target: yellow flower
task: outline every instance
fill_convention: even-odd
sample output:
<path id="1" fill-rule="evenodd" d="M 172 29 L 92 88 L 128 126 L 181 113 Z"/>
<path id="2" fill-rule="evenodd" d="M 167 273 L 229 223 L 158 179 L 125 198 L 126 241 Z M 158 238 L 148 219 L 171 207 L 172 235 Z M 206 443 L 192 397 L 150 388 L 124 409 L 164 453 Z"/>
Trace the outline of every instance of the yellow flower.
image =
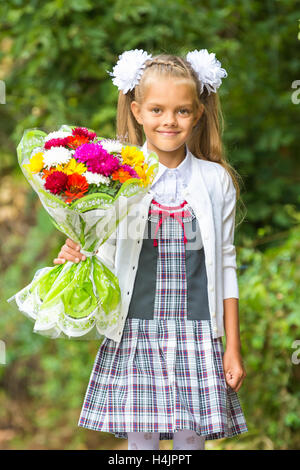
<path id="1" fill-rule="evenodd" d="M 57 165 L 56 168 L 57 171 L 61 171 L 68 175 L 70 175 L 74 173 L 82 174 L 87 170 L 86 166 L 82 163 L 81 162 L 79 163 L 73 158 L 71 158 L 71 159 L 67 164 L 63 165 Z"/>
<path id="2" fill-rule="evenodd" d="M 134 168 L 136 172 L 141 179 L 141 185 L 146 186 L 147 186 L 152 183 L 154 179 L 153 175 L 154 167 L 150 168 L 148 168 L 148 164 L 146 163 L 143 165 L 139 166 L 135 166 L 135 168 Z"/>
<path id="3" fill-rule="evenodd" d="M 26 167 L 33 173 L 37 173 L 41 171 L 44 165 L 43 157 L 43 153 L 41 152 L 36 152 L 31 158 L 29 164 L 24 164 L 24 167 Z"/>
<path id="4" fill-rule="evenodd" d="M 124 164 L 127 164 L 132 166 L 137 165 L 142 165 L 144 161 L 144 156 L 143 152 L 135 147 L 130 146 L 122 147 L 121 154 Z"/>

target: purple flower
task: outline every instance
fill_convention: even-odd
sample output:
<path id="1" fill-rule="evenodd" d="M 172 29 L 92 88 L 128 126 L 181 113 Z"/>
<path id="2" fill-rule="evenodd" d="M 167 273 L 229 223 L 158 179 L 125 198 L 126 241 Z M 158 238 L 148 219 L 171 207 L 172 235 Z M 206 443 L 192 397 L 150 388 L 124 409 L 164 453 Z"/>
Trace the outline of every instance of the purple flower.
<path id="1" fill-rule="evenodd" d="M 95 173 L 99 173 L 105 176 L 110 176 L 112 172 L 116 170 L 120 167 L 120 163 L 118 158 L 113 156 L 106 151 L 99 143 L 86 143 L 77 148 L 74 154 L 74 158 L 79 162 L 85 163 L 89 171 Z"/>

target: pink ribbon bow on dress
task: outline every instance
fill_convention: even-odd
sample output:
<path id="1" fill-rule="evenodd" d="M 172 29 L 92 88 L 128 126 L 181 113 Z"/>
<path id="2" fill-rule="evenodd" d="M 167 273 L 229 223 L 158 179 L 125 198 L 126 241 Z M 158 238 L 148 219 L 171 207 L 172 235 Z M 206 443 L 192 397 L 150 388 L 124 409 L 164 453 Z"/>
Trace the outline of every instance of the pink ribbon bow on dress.
<path id="1" fill-rule="evenodd" d="M 163 206 L 153 199 L 152 201 L 155 205 L 159 206 L 159 209 L 150 209 L 150 214 L 158 214 L 160 218 L 156 226 L 155 231 L 153 243 L 153 247 L 158 245 L 157 238 L 156 240 L 157 233 L 163 222 L 168 216 L 173 218 L 177 220 L 182 226 L 184 234 L 184 242 L 186 245 L 187 241 L 183 220 L 182 221 L 183 217 L 190 216 L 191 214 L 189 210 L 183 210 L 179 212 L 171 212 L 167 209 L 178 209 L 183 207 L 186 203 L 186 201 L 185 201 L 180 205 L 175 207 Z"/>

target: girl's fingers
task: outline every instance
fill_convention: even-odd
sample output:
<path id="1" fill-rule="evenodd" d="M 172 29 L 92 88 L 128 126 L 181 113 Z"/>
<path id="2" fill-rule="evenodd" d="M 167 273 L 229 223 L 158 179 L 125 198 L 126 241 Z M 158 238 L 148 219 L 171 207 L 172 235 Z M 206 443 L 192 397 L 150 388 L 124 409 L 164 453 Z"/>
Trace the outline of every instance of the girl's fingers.
<path id="1" fill-rule="evenodd" d="M 68 260 L 69 261 L 78 263 L 79 261 L 87 259 L 86 258 L 84 255 L 77 251 L 73 249 L 68 247 L 69 246 L 64 245 L 61 250 L 60 255 L 59 253 L 59 258 L 64 258 Z"/>
<path id="2" fill-rule="evenodd" d="M 63 258 L 55 258 L 53 261 L 54 264 L 64 264 L 66 260 Z"/>
<path id="3" fill-rule="evenodd" d="M 80 249 L 80 245 L 76 243 L 72 240 L 68 238 L 67 237 L 66 244 L 67 246 L 72 249 L 76 251 L 79 251 Z"/>
<path id="4" fill-rule="evenodd" d="M 67 251 L 68 250 L 64 249 L 59 256 L 65 259 L 74 263 L 76 262 L 77 264 L 80 260 L 76 253 L 75 256 Z"/>
<path id="5" fill-rule="evenodd" d="M 74 263 L 79 263 L 82 259 L 82 261 L 86 260 L 86 256 L 81 253 L 80 252 L 80 245 L 79 245 L 72 240 L 68 238 L 65 243 L 62 247 L 60 253 L 59 251 L 58 257 L 53 260 L 54 264 L 62 264 L 66 262 L 66 261 L 70 261 Z"/>
<path id="6" fill-rule="evenodd" d="M 64 256 L 64 254 L 67 254 L 74 257 L 78 257 L 79 253 L 79 252 L 73 249 L 66 245 L 65 245 L 61 248 L 61 252 Z"/>
<path id="7" fill-rule="evenodd" d="M 231 388 L 236 392 L 238 392 L 242 385 L 243 381 L 245 377 L 244 373 L 242 376 L 235 378 L 231 377 L 233 376 L 228 376 L 228 381 Z"/>

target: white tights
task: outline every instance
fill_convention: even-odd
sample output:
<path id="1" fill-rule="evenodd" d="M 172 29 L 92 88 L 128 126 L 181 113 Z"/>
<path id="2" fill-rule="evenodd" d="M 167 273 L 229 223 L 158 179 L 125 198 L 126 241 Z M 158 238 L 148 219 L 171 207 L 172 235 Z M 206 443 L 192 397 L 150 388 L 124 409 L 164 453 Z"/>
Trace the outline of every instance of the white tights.
<path id="1" fill-rule="evenodd" d="M 184 430 L 175 431 L 173 441 L 173 450 L 205 450 L 205 438 L 196 434 L 196 432 L 192 430 L 184 429 Z M 153 432 L 155 433 L 147 432 L 128 432 L 128 450 L 159 450 L 159 432 Z"/>

